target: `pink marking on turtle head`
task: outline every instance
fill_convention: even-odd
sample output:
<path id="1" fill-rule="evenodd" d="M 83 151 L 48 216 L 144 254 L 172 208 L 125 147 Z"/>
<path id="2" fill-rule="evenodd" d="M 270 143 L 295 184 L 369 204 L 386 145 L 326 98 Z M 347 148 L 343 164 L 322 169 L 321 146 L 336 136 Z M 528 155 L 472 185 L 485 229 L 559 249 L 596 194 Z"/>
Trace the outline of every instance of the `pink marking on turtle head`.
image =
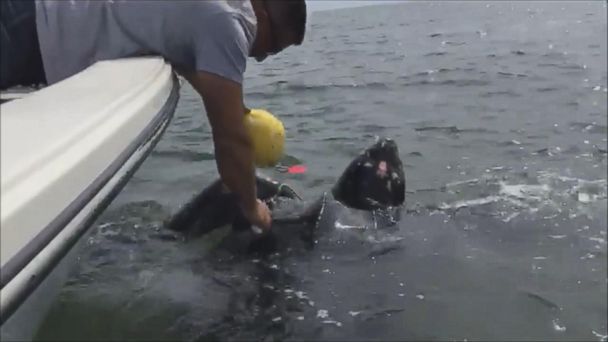
<path id="1" fill-rule="evenodd" d="M 387 176 L 387 165 L 386 161 L 382 161 L 378 164 L 378 168 L 376 173 L 379 177 L 383 178 Z"/>

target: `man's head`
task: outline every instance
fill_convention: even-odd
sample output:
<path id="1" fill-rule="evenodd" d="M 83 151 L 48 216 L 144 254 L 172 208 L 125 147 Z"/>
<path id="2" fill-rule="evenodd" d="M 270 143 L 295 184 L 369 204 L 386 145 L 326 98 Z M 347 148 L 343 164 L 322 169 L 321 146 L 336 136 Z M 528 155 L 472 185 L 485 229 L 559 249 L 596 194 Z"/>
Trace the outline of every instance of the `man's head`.
<path id="1" fill-rule="evenodd" d="M 305 34 L 307 13 L 305 0 L 251 0 L 252 4 L 257 20 L 257 28 L 256 37 L 249 55 L 259 61 L 264 60 L 267 56 L 275 54 L 292 45 L 301 45 Z"/>

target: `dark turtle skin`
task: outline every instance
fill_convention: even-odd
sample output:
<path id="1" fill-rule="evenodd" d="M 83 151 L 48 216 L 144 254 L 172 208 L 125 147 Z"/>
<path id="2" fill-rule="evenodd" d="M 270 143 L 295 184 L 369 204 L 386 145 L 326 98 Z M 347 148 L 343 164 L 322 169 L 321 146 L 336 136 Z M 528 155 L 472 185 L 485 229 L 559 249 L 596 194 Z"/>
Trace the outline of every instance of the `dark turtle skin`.
<path id="1" fill-rule="evenodd" d="M 327 206 L 328 201 L 336 202 L 344 207 L 362 211 L 373 212 L 402 207 L 405 201 L 405 176 L 397 145 L 392 139 L 381 138 L 352 160 L 329 193 L 325 193 L 309 205 L 304 205 L 304 200 L 289 186 L 266 178 L 256 177 L 257 197 L 266 202 L 273 213 L 273 226 L 270 232 L 262 235 L 266 237 L 282 230 L 290 231 L 289 235 L 297 235 L 310 242 L 322 215 L 327 215 L 326 210 L 335 210 L 335 205 Z M 251 226 L 239 209 L 235 196 L 227 191 L 220 180 L 216 180 L 186 204 L 167 222 L 166 226 L 171 230 L 184 233 L 187 237 L 194 237 L 206 234 L 225 225 L 232 225 L 234 232 L 251 231 Z M 281 201 L 297 201 L 303 204 L 300 208 L 286 214 L 275 212 L 275 208 Z M 293 234 L 295 230 L 284 227 L 297 225 L 299 234 Z"/>

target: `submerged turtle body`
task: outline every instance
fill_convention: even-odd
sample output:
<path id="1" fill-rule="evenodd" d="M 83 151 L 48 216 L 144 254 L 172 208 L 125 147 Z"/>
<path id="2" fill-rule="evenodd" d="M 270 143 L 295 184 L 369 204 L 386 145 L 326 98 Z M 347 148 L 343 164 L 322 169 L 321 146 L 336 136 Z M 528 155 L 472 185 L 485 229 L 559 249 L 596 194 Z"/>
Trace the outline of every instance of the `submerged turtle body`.
<path id="1" fill-rule="evenodd" d="M 260 249 L 261 245 L 271 250 L 297 236 L 302 240 L 312 245 L 314 241 L 314 233 L 346 225 L 352 225 L 363 228 L 384 226 L 394 224 L 400 217 L 400 208 L 405 202 L 405 177 L 397 146 L 393 140 L 384 138 L 379 140 L 356 157 L 348 166 L 331 190 L 323 193 L 318 199 L 308 204 L 288 185 L 260 177 L 256 177 L 257 197 L 267 203 L 273 212 L 273 226 L 270 232 L 257 236 L 251 233 L 251 226 L 239 209 L 235 196 L 226 190 L 221 181 L 217 180 L 197 195 L 174 215 L 167 225 L 169 229 L 181 232 L 190 237 L 200 236 L 226 225 L 232 225 L 235 233 L 247 236 L 251 243 L 251 249 Z"/>

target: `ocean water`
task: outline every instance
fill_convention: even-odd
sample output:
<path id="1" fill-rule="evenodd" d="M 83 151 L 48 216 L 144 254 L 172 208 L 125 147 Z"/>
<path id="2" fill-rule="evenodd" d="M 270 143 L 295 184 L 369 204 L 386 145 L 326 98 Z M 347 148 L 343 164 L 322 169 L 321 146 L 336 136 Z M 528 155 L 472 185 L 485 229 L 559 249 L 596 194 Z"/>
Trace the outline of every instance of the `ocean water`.
<path id="1" fill-rule="evenodd" d="M 309 166 L 306 174 L 290 175 L 269 168 L 262 173 L 290 184 L 309 200 L 328 190 L 351 159 L 378 136 L 392 137 L 398 143 L 407 178 L 406 211 L 397 227 L 379 237 L 360 233 L 353 243 L 339 245 L 320 238 L 315 249 L 263 259 L 212 253 L 222 232 L 189 243 L 167 238 L 162 222 L 193 195 L 217 178 L 210 130 L 199 99 L 186 84 L 173 122 L 149 158 L 96 224 L 72 274 L 38 334 L 37 340 L 482 340 L 564 340 L 607 341 L 607 313 L 607 31 L 606 2 L 480 2 L 424 1 L 312 13 L 306 42 L 260 64 L 251 63 L 246 74 L 246 105 L 270 110 L 284 122 L 287 134 L 285 162 L 299 162 Z"/>

